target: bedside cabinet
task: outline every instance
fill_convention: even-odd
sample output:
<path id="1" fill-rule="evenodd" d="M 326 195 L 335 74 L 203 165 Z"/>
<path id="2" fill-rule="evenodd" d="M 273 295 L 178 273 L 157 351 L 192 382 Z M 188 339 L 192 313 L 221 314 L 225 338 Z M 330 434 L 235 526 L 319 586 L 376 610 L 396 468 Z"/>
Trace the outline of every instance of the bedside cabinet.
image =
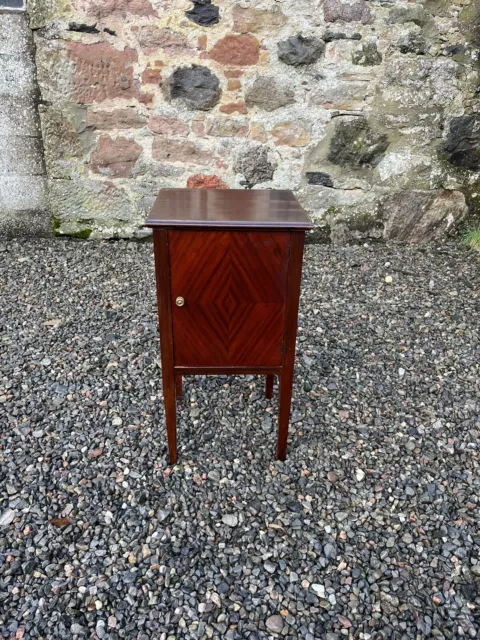
<path id="1" fill-rule="evenodd" d="M 261 374 L 266 376 L 266 396 L 272 398 L 274 377 L 279 378 L 279 424 L 277 453 L 278 459 L 285 460 L 292 393 L 297 323 L 305 232 L 313 226 L 292 192 L 275 190 L 230 190 L 162 189 L 145 224 L 153 229 L 164 398 L 170 463 L 177 461 L 176 426 L 176 398 L 182 394 L 182 375 Z"/>

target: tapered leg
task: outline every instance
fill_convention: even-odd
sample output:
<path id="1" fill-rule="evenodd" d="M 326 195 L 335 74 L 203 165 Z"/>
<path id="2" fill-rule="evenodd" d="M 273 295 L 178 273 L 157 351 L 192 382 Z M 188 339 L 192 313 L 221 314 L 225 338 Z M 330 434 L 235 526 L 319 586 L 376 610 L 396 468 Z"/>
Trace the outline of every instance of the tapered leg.
<path id="1" fill-rule="evenodd" d="M 287 287 L 286 316 L 282 372 L 280 377 L 279 430 L 278 437 L 277 456 L 279 460 L 285 460 L 286 454 L 293 382 L 296 338 L 299 300 L 304 241 L 304 232 L 292 231 L 291 236 L 289 267 Z"/>
<path id="2" fill-rule="evenodd" d="M 278 441 L 277 450 L 277 458 L 283 461 L 286 457 L 289 424 L 291 407 L 293 380 L 293 367 L 289 370 L 283 372 L 280 381 L 279 419 Z"/>
<path id="3" fill-rule="evenodd" d="M 176 378 L 176 393 L 177 399 L 181 398 L 183 394 L 182 387 L 182 377 L 181 375 L 177 375 Z"/>
<path id="4" fill-rule="evenodd" d="M 267 375 L 266 378 L 266 397 L 267 399 L 271 399 L 273 395 L 274 379 L 274 375 Z"/>
<path id="5" fill-rule="evenodd" d="M 177 460 L 177 448 L 176 425 L 176 404 L 175 381 L 175 375 L 173 374 L 166 373 L 163 377 L 164 400 L 168 443 L 169 459 L 171 464 L 176 464 Z"/>

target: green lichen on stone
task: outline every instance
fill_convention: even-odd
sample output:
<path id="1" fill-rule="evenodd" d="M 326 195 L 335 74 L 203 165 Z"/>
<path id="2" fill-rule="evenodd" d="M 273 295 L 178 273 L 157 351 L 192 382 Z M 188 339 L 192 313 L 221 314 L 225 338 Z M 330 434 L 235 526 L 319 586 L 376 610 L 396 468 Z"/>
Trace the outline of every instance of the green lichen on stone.
<path id="1" fill-rule="evenodd" d="M 333 206 L 328 207 L 328 208 L 325 213 L 325 217 L 331 219 L 336 217 L 342 214 L 342 210 L 340 208 Z"/>
<path id="2" fill-rule="evenodd" d="M 53 231 L 53 235 L 56 237 L 62 235 L 59 231 L 61 224 L 61 222 L 57 217 L 53 216 L 52 217 Z"/>
<path id="3" fill-rule="evenodd" d="M 27 12 L 28 12 L 30 28 L 34 30 L 44 27 L 49 23 L 67 18 L 70 12 L 70 8 L 71 6 L 67 0 L 27 0 Z"/>
<path id="4" fill-rule="evenodd" d="M 389 147 L 390 143 L 387 135 L 374 132 L 365 118 L 361 117 L 356 117 L 347 120 L 341 119 L 336 126 L 334 134 L 331 141 L 327 160 L 333 164 L 345 167 L 351 167 L 376 166 L 381 160 L 385 151 Z"/>
<path id="5" fill-rule="evenodd" d="M 93 231 L 90 229 L 83 229 L 83 230 L 69 234 L 69 237 L 76 238 L 84 239 L 88 239 Z"/>
<path id="6" fill-rule="evenodd" d="M 378 215 L 370 211 L 362 211 L 353 214 L 348 221 L 348 226 L 350 230 L 362 232 L 366 232 L 373 228 L 377 228 L 382 221 Z"/>
<path id="7" fill-rule="evenodd" d="M 361 66 L 375 66 L 381 64 L 382 60 L 382 54 L 378 50 L 376 42 L 372 41 L 370 42 L 366 42 L 357 50 L 353 51 L 352 56 L 352 60 L 353 64 Z"/>
<path id="8" fill-rule="evenodd" d="M 328 220 L 331 230 L 331 235 L 332 241 L 336 244 L 372 242 L 378 242 L 383 239 L 384 229 L 384 220 L 378 208 L 374 206 L 370 211 L 359 205 L 351 205 L 339 208 L 337 215 Z"/>
<path id="9" fill-rule="evenodd" d="M 91 228 L 92 224 L 92 220 L 81 220 L 73 222 L 67 221 L 63 221 L 56 216 L 52 216 L 53 230 L 54 237 L 66 237 L 83 239 L 87 239 L 91 236 L 93 229 Z"/>
<path id="10" fill-rule="evenodd" d="M 480 46 L 480 0 L 476 0 L 469 5 L 464 6 L 459 16 L 459 21 L 464 32 L 475 46 Z"/>

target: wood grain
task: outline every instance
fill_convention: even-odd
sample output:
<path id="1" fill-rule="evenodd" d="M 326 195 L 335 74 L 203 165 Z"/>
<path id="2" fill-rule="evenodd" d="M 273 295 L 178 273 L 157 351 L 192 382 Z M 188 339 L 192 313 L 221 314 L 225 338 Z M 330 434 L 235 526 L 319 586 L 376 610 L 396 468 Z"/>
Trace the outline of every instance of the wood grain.
<path id="1" fill-rule="evenodd" d="M 267 399 L 271 399 L 273 397 L 274 381 L 274 376 L 270 374 L 266 376 L 266 390 L 265 394 Z"/>
<path id="2" fill-rule="evenodd" d="M 274 232 L 168 231 L 172 299 L 182 296 L 186 304 L 181 307 L 173 306 L 173 322 L 175 365 L 192 367 L 281 366 L 287 282 L 289 232 Z"/>
<path id="3" fill-rule="evenodd" d="M 313 226 L 306 213 L 292 192 L 287 190 L 246 190 L 238 189 L 226 190 L 204 189 L 169 189 L 161 189 L 145 225 L 150 227 L 195 228 L 274 228 L 310 230 Z"/>

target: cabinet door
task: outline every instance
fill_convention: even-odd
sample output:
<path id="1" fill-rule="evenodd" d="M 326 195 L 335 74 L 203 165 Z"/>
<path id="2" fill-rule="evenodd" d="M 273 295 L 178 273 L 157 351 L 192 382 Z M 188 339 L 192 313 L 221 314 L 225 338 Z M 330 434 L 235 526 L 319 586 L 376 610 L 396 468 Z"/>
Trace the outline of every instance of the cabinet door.
<path id="1" fill-rule="evenodd" d="M 168 236 L 172 301 L 175 365 L 180 366 L 217 367 L 250 366 L 281 366 L 290 232 L 251 231 L 169 231 Z M 178 307 L 175 300 L 179 297 L 184 298 L 184 305 Z"/>

